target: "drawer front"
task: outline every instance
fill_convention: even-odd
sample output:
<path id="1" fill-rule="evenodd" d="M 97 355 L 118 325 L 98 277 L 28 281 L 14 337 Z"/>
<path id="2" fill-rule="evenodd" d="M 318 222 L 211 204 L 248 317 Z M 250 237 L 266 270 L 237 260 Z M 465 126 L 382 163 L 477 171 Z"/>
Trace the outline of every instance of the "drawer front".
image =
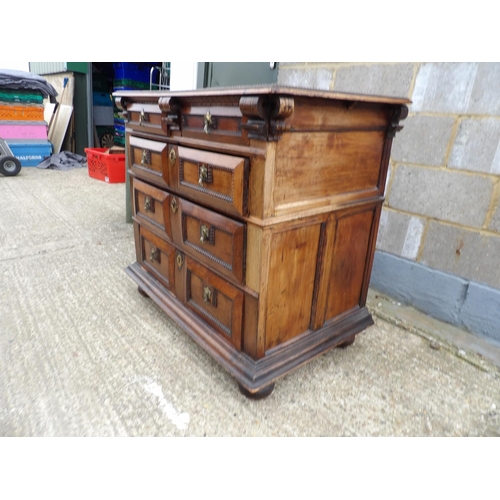
<path id="1" fill-rule="evenodd" d="M 175 161 L 174 169 L 176 177 L 176 183 L 178 191 L 187 197 L 207 205 L 235 215 L 247 215 L 247 198 L 248 160 L 241 157 L 215 153 L 178 146 L 173 146 Z"/>
<path id="2" fill-rule="evenodd" d="M 161 111 L 157 102 L 153 103 L 134 103 L 128 104 L 126 109 L 127 123 L 127 127 L 131 128 L 138 131 L 156 134 L 166 135 L 162 127 L 162 116 Z"/>
<path id="3" fill-rule="evenodd" d="M 139 229 L 140 263 L 146 270 L 162 283 L 165 287 L 173 292 L 175 291 L 175 248 L 170 244 L 157 236 L 142 226 Z"/>
<path id="4" fill-rule="evenodd" d="M 241 339 L 244 296 L 243 292 L 234 287 L 189 257 L 186 257 L 186 303 L 189 308 L 218 331 L 237 348 L 241 350 Z"/>
<path id="5" fill-rule="evenodd" d="M 143 182 L 137 179 L 133 179 L 133 208 L 134 214 L 138 222 L 159 229 L 165 233 L 168 239 L 172 240 L 171 222 L 170 219 L 171 209 L 170 205 L 172 196 L 168 193 Z"/>
<path id="6" fill-rule="evenodd" d="M 198 260 L 223 274 L 243 283 L 244 273 L 245 224 L 238 222 L 179 198 L 178 202 L 179 210 L 173 217 L 174 231 L 174 241 L 180 245 L 184 251 L 191 254 Z"/>
<path id="7" fill-rule="evenodd" d="M 214 105 L 188 105 L 183 107 L 182 112 L 182 121 L 181 128 L 183 137 L 189 137 L 218 142 L 222 142 L 247 145 L 248 141 L 247 132 L 241 127 L 243 118 L 239 106 L 239 99 L 235 105 L 222 106 Z"/>
<path id="8" fill-rule="evenodd" d="M 167 186 L 169 185 L 168 150 L 168 145 L 164 143 L 131 136 L 129 141 L 130 155 L 130 162 L 131 168 L 135 175 L 161 184 Z"/>

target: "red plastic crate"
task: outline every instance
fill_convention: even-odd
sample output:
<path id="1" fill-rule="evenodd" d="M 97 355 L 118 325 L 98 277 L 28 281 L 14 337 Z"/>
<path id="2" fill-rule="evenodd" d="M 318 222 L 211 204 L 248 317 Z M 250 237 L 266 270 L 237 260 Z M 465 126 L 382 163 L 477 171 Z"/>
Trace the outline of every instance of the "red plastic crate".
<path id="1" fill-rule="evenodd" d="M 96 179 L 110 183 L 125 183 L 125 154 L 109 153 L 109 149 L 105 148 L 85 148 L 87 159 L 89 176 Z"/>

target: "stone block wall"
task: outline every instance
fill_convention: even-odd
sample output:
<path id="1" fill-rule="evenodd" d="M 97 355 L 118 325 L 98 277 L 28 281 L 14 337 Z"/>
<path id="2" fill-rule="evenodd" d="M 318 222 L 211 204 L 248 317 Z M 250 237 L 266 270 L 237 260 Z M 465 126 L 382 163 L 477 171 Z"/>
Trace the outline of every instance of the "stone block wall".
<path id="1" fill-rule="evenodd" d="M 335 91 L 401 97 L 407 97 L 412 100 L 403 130 L 397 134 L 394 140 L 386 189 L 386 199 L 382 213 L 377 245 L 377 251 L 403 258 L 410 262 L 460 278 L 460 287 L 464 283 L 488 287 L 494 294 L 483 303 L 497 304 L 496 316 L 500 315 L 500 63 L 279 63 L 278 84 Z M 466 291 L 458 310 L 467 311 L 479 302 L 472 286 L 470 304 Z M 457 323 L 472 329 L 467 319 L 460 319 Z M 500 323 L 494 327 L 500 341 Z M 473 314 L 484 315 L 480 310 L 475 309 Z M 491 330 L 481 332 L 491 336 Z"/>

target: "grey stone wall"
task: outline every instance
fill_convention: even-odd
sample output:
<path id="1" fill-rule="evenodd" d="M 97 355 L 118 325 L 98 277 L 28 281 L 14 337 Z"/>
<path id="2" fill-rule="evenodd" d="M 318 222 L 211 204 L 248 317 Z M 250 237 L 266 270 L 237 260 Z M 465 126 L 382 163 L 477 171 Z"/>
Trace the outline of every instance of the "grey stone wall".
<path id="1" fill-rule="evenodd" d="M 384 207 L 377 244 L 378 249 L 466 279 L 500 289 L 500 63 L 279 63 L 278 84 L 356 93 L 406 97 L 412 100 L 404 128 L 394 139 Z"/>

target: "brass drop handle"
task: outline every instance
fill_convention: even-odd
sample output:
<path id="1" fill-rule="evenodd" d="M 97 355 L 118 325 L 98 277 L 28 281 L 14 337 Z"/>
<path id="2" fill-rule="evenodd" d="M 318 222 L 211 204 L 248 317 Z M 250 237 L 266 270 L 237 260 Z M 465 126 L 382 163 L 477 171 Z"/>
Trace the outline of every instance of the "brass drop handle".
<path id="1" fill-rule="evenodd" d="M 200 240 L 202 244 L 205 244 L 210 238 L 210 232 L 208 226 L 207 226 L 204 224 L 203 223 L 200 227 Z"/>
<path id="2" fill-rule="evenodd" d="M 207 111 L 204 117 L 204 132 L 207 134 L 211 133 L 210 132 L 209 127 L 213 126 L 212 125 L 212 117 L 210 111 Z"/>
<path id="3" fill-rule="evenodd" d="M 139 124 L 142 125 L 145 123 L 143 122 L 147 122 L 147 117 L 143 109 L 140 114 L 139 119 Z"/>
<path id="4" fill-rule="evenodd" d="M 199 168 L 199 177 L 198 182 L 201 187 L 205 181 L 206 183 L 208 179 L 208 170 L 207 166 L 203 165 L 200 165 Z"/>
<path id="5" fill-rule="evenodd" d="M 141 164 L 142 166 L 146 165 L 150 165 L 151 161 L 151 153 L 149 150 L 145 149 L 142 151 Z"/>
<path id="6" fill-rule="evenodd" d="M 159 249 L 155 247 L 151 247 L 150 256 L 150 261 L 153 262 L 155 261 L 159 263 L 160 261 L 160 253 Z"/>
<path id="7" fill-rule="evenodd" d="M 151 196 L 145 196 L 144 203 L 144 209 L 146 212 L 150 212 L 154 213 L 155 209 L 154 201 L 153 200 Z"/>
<path id="8" fill-rule="evenodd" d="M 178 203 L 176 199 L 177 198 L 173 198 L 170 205 L 171 205 L 171 208 L 174 214 L 177 212 L 178 208 Z"/>
<path id="9" fill-rule="evenodd" d="M 208 304 L 212 302 L 212 293 L 211 289 L 207 286 L 205 286 L 203 292 L 203 299 L 205 304 Z"/>
<path id="10" fill-rule="evenodd" d="M 172 166 L 175 164 L 176 158 L 176 154 L 174 148 L 171 148 L 169 154 L 169 159 Z"/>

